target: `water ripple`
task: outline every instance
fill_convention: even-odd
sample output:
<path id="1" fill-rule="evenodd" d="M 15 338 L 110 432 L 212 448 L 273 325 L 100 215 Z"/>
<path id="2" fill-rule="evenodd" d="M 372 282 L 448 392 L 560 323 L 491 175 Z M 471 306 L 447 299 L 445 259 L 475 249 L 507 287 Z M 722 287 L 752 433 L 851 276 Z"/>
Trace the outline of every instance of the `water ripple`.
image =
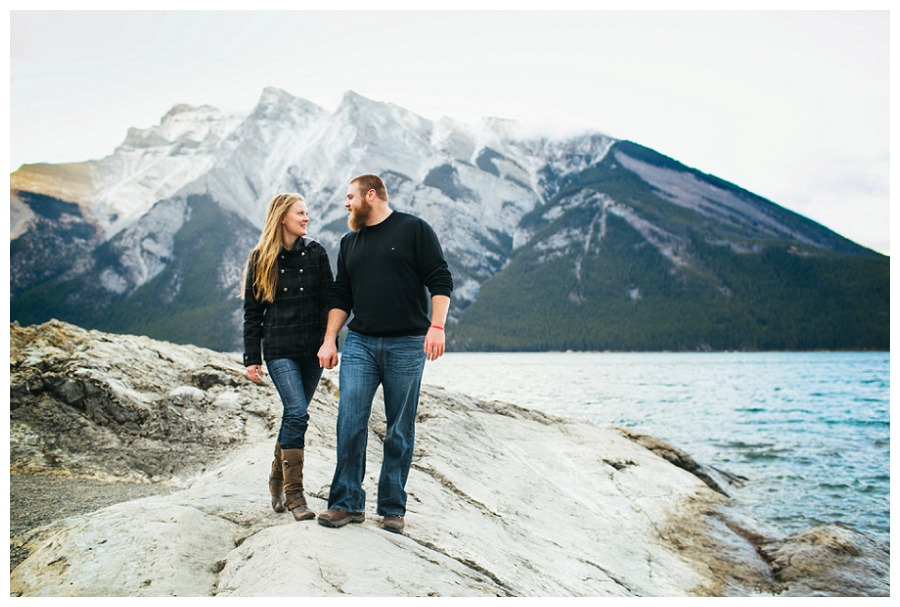
<path id="1" fill-rule="evenodd" d="M 485 399 L 497 399 L 543 410 L 547 413 L 587 419 L 597 424 L 623 426 L 661 438 L 681 447 L 699 461 L 748 477 L 749 483 L 736 494 L 760 516 L 788 532 L 798 532 L 819 521 L 849 523 L 889 545 L 890 439 L 889 353 L 450 353 L 427 366 L 424 381 Z"/>

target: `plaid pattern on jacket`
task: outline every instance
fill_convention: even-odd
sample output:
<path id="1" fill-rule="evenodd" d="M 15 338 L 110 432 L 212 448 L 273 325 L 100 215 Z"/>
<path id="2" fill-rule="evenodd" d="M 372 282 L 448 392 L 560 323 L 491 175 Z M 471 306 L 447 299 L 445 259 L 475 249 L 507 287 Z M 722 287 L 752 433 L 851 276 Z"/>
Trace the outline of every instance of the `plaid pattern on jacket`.
<path id="1" fill-rule="evenodd" d="M 326 250 L 319 242 L 307 237 L 298 238 L 292 250 L 282 249 L 277 259 L 277 280 L 274 301 L 270 303 L 258 301 L 253 295 L 252 286 L 254 278 L 253 265 L 248 259 L 250 264 L 244 294 L 244 366 L 262 363 L 263 353 L 266 360 L 281 358 L 307 359 L 316 357 L 324 335 L 327 319 L 329 290 L 333 281 L 333 275 Z"/>

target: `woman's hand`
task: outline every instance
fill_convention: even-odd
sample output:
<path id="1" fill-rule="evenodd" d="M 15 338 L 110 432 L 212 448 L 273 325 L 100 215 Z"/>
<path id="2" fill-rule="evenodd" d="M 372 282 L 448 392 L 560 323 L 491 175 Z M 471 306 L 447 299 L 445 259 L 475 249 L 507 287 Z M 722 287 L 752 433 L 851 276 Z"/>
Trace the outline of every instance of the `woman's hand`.
<path id="1" fill-rule="evenodd" d="M 262 384 L 263 373 L 261 365 L 250 365 L 246 367 L 248 378 L 254 382 L 258 384 Z"/>

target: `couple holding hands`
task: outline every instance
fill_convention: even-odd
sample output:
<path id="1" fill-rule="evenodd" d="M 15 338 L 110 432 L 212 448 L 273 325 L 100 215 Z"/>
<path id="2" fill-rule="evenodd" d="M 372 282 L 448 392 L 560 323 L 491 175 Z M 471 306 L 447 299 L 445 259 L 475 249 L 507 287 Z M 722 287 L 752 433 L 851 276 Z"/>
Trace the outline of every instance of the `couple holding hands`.
<path id="1" fill-rule="evenodd" d="M 337 425 L 337 462 L 329 494 L 328 509 L 317 516 L 320 524 L 333 528 L 365 520 L 364 478 L 369 418 L 376 389 L 382 385 L 387 426 L 376 508 L 384 530 L 403 533 L 407 496 L 405 487 L 412 459 L 418 401 L 425 360 L 437 360 L 445 350 L 444 326 L 454 285 L 438 239 L 430 225 L 419 217 L 390 209 L 385 183 L 377 175 L 365 174 L 350 180 L 345 203 L 350 231 L 342 237 L 334 278 L 325 247 L 307 235 L 308 211 L 304 200 L 299 194 L 280 194 L 271 199 L 260 241 L 250 253 L 244 279 L 244 363 L 250 380 L 262 382 L 262 356 L 284 407 L 269 482 L 273 508 L 279 512 L 290 510 L 297 521 L 317 518 L 307 505 L 303 489 L 304 437 L 309 422 L 308 407 L 324 370 L 338 366 L 337 335 L 350 318 L 340 361 L 340 395 Z"/>

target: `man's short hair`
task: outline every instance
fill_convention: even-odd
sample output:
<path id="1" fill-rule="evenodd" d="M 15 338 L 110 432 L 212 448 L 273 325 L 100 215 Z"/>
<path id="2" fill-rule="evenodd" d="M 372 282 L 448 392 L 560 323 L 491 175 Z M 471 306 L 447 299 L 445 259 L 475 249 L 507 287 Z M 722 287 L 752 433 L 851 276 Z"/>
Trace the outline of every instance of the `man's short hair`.
<path id="1" fill-rule="evenodd" d="M 372 174 L 363 174 L 353 179 L 350 183 L 351 185 L 356 184 L 360 189 L 363 196 L 370 190 L 375 190 L 376 196 L 381 200 L 388 202 L 388 196 L 385 184 L 379 176 Z"/>

